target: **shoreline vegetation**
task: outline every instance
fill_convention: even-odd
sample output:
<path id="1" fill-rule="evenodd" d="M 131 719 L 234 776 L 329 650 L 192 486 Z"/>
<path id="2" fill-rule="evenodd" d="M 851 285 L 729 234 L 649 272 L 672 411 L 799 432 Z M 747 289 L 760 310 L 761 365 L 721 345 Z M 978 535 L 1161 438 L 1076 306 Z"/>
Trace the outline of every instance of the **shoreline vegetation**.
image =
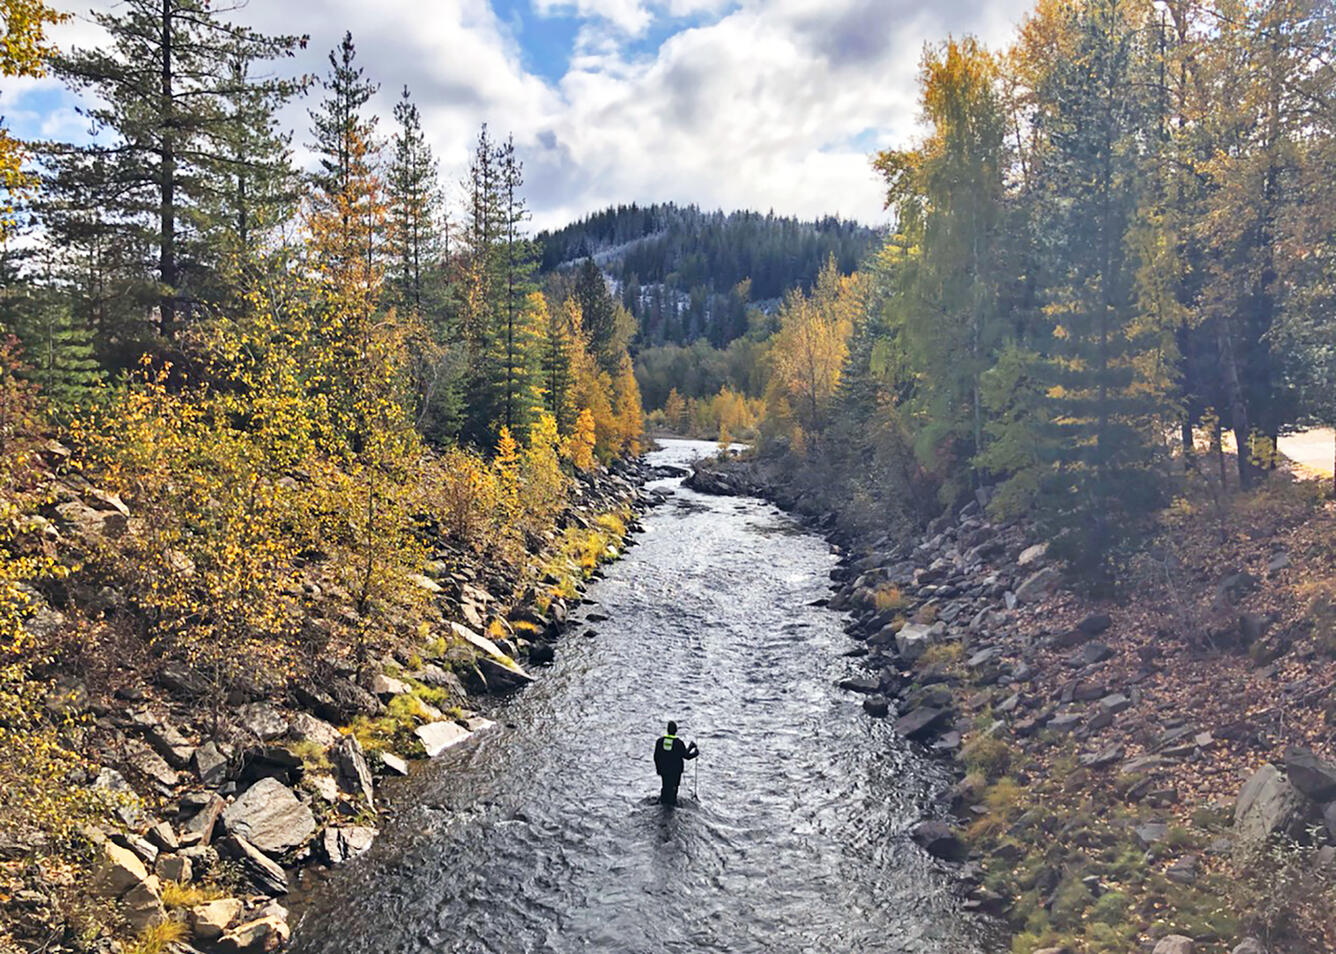
<path id="1" fill-rule="evenodd" d="M 1093 594 L 1059 561 L 1030 521 L 991 519 L 980 498 L 940 515 L 917 534 L 842 512 L 819 468 L 799 467 L 780 454 L 699 463 L 686 485 L 701 492 L 764 496 L 831 540 L 842 553 L 830 607 L 848 613 L 854 670 L 841 686 L 863 696 L 867 717 L 893 719 L 899 733 L 954 765 L 958 781 L 940 818 L 924 819 L 911 834 L 928 852 L 958 866 L 970 909 L 1005 920 L 1016 954 L 1153 950 L 1160 954 L 1331 950 L 1336 941 L 1336 770 L 1332 744 L 1336 679 L 1331 548 L 1336 510 L 1317 483 L 1274 474 L 1268 485 L 1232 499 L 1227 514 L 1209 512 L 1209 495 L 1163 513 L 1141 561 L 1111 597 Z"/>

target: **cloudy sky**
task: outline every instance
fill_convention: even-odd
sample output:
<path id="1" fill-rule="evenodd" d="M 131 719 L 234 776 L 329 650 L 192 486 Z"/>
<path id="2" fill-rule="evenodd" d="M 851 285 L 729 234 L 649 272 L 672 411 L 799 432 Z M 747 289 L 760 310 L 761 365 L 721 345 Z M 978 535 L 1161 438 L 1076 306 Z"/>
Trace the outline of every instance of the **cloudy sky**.
<path id="1" fill-rule="evenodd" d="M 923 43 L 969 33 L 995 44 L 1006 40 L 1031 0 L 572 0 L 254 0 L 232 15 L 266 31 L 310 34 L 310 46 L 292 67 L 295 72 L 324 73 L 327 53 L 350 28 L 368 75 L 381 85 L 375 103 L 388 133 L 391 105 L 405 84 L 413 91 L 448 182 L 459 180 L 481 121 L 500 134 L 513 133 L 524 162 L 535 227 L 553 226 L 616 202 L 674 201 L 728 209 L 750 208 L 810 217 L 831 212 L 871 222 L 882 220 L 879 187 L 867 161 L 871 151 L 911 140 L 917 123 L 914 82 Z M 73 98 L 52 80 L 0 82 L 0 113 L 20 136 L 78 138 L 85 128 Z M 56 36 L 61 43 L 97 44 L 99 32 L 87 17 L 90 1 L 53 0 L 77 17 Z M 299 152 L 305 141 L 306 103 L 289 110 Z"/>

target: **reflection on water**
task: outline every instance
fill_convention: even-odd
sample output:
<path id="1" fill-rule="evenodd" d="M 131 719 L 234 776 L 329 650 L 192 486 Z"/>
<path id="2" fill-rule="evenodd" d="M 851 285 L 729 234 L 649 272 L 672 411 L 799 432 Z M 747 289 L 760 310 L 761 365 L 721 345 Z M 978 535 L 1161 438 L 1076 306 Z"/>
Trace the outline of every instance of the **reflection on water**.
<path id="1" fill-rule="evenodd" d="M 501 707 L 498 728 L 448 753 L 393 790 L 401 811 L 369 854 L 337 871 L 302 900 L 294 944 L 298 952 L 774 952 L 967 952 L 983 949 L 979 925 L 959 913 L 946 877 L 905 835 L 945 783 L 940 775 L 835 685 L 849 666 L 839 615 L 811 604 L 828 594 L 829 548 L 760 500 L 701 497 L 671 482 L 674 499 L 645 519 L 646 534 L 591 592 L 606 620 L 592 640 L 570 635 L 539 682 Z M 684 777 L 678 809 L 657 806 L 651 748 L 670 717 L 703 752 Z M 653 460 L 679 464 L 714 445 L 668 441 Z"/>

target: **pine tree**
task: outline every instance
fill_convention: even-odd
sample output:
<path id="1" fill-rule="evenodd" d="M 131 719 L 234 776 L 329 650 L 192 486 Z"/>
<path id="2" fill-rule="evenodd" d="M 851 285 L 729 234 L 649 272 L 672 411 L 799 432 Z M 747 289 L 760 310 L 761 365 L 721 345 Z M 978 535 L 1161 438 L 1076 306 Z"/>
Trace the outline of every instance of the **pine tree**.
<path id="1" fill-rule="evenodd" d="M 1074 46 L 1072 58 L 1054 64 L 1038 90 L 1045 107 L 1038 117 L 1047 145 L 1036 167 L 1045 311 L 1053 325 L 1048 388 L 1051 422 L 1044 440 L 1055 465 L 1047 477 L 1039 503 L 1057 535 L 1059 549 L 1081 566 L 1101 574 L 1109 569 L 1118 544 L 1161 499 L 1162 486 L 1156 460 L 1163 433 L 1161 382 L 1146 378 L 1144 354 L 1157 345 L 1138 318 L 1135 284 L 1138 263 L 1129 253 L 1128 238 L 1139 204 L 1143 159 L 1139 149 L 1154 118 L 1144 99 L 1145 33 L 1137 29 L 1128 0 L 1094 0 L 1068 13 Z"/>
<path id="2" fill-rule="evenodd" d="M 329 73 L 321 83 L 327 94 L 317 109 L 309 111 L 314 139 L 312 147 L 319 156 L 319 168 L 312 179 L 327 201 L 336 201 L 355 187 L 355 181 L 367 175 L 368 169 L 358 151 L 373 156 L 377 151 L 375 136 L 376 116 L 364 116 L 363 111 L 378 86 L 365 79 L 362 67 L 355 65 L 356 50 L 350 30 L 344 36 L 339 47 L 328 54 Z"/>
<path id="3" fill-rule="evenodd" d="M 55 71 L 74 87 L 89 92 L 96 104 L 85 111 L 96 130 L 110 130 L 113 140 L 50 148 L 54 187 L 79 190 L 67 195 L 69 204 L 97 210 L 111 234 L 129 233 L 132 245 L 143 237 L 156 254 L 153 272 L 141 280 L 154 282 L 160 334 L 169 339 L 176 333 L 182 312 L 188 315 L 209 271 L 217 265 L 196 223 L 219 190 L 217 169 L 250 165 L 251 156 L 238 157 L 226 144 L 239 116 L 227 103 L 249 95 L 273 104 L 296 92 L 299 85 L 285 80 L 243 78 L 240 90 L 233 65 L 290 56 L 302 41 L 295 36 L 267 36 L 220 19 L 207 0 L 128 0 L 114 13 L 93 13 L 94 19 L 109 35 L 110 43 L 98 49 L 75 48 L 55 61 Z M 242 112 L 239 118 L 251 122 L 251 113 Z"/>
<path id="4" fill-rule="evenodd" d="M 391 220 L 389 290 L 391 303 L 412 313 L 422 316 L 439 328 L 443 318 L 443 291 L 440 286 L 446 249 L 436 162 L 422 129 L 419 111 L 405 86 L 400 101 L 395 105 L 394 116 L 398 126 L 393 140 L 387 181 Z"/>

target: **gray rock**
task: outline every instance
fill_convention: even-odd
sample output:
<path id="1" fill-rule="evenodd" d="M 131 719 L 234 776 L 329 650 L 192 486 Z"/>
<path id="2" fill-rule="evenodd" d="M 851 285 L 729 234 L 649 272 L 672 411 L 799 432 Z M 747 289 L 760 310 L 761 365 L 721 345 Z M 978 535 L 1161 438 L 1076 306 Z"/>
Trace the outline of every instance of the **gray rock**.
<path id="1" fill-rule="evenodd" d="M 177 773 L 165 760 L 146 744 L 137 740 L 129 740 L 125 746 L 124 763 L 137 773 L 153 783 L 164 793 L 169 792 L 177 783 Z"/>
<path id="2" fill-rule="evenodd" d="M 212 839 L 215 827 L 226 806 L 222 798 L 215 794 L 209 792 L 202 807 L 188 819 L 182 828 L 182 843 L 208 845 Z"/>
<path id="3" fill-rule="evenodd" d="M 1324 807 L 1323 812 L 1323 821 L 1329 837 L 1332 841 L 1336 842 L 1336 802 L 1332 802 Z"/>
<path id="4" fill-rule="evenodd" d="M 1061 574 L 1056 568 L 1049 566 L 1040 569 L 1029 576 L 1015 591 L 1016 600 L 1020 603 L 1031 603 L 1040 601 L 1053 592 L 1058 586 L 1061 581 Z"/>
<path id="5" fill-rule="evenodd" d="M 1274 573 L 1287 568 L 1291 565 L 1291 558 L 1289 552 L 1283 551 L 1272 556 L 1268 562 L 1267 567 L 1268 571 Z"/>
<path id="6" fill-rule="evenodd" d="M 1191 938 L 1181 935 L 1169 935 L 1160 939 L 1154 947 L 1152 954 L 1194 954 L 1195 946 Z"/>
<path id="7" fill-rule="evenodd" d="M 289 730 L 289 723 L 278 710 L 266 703 L 258 702 L 244 705 L 238 708 L 237 713 L 238 720 L 242 728 L 261 741 L 270 741 L 284 736 Z"/>
<path id="8" fill-rule="evenodd" d="M 374 793 L 372 776 L 364 754 L 360 744 L 354 736 L 344 736 L 332 750 L 331 756 L 336 772 L 336 779 L 341 790 L 358 798 L 364 798 L 370 807 L 374 807 Z"/>
<path id="9" fill-rule="evenodd" d="M 393 753 L 387 752 L 382 752 L 380 756 L 383 765 L 388 771 L 401 776 L 405 776 L 410 772 L 406 761 Z"/>
<path id="10" fill-rule="evenodd" d="M 416 728 L 414 734 L 422 744 L 428 758 L 434 758 L 449 748 L 466 740 L 473 734 L 453 721 L 443 721 L 425 724 Z"/>
<path id="11" fill-rule="evenodd" d="M 379 832 L 374 828 L 362 826 L 353 826 L 342 828 L 327 828 L 323 836 L 323 843 L 326 856 L 330 864 L 339 865 L 369 849 Z"/>
<path id="12" fill-rule="evenodd" d="M 937 820 L 930 820 L 919 823 L 913 830 L 910 837 L 930 855 L 950 861 L 962 861 L 968 855 L 968 850 L 962 841 L 945 822 Z"/>
<path id="13" fill-rule="evenodd" d="M 1290 782 L 1276 767 L 1268 763 L 1262 766 L 1243 786 L 1235 805 L 1234 826 L 1236 842 L 1243 848 L 1258 848 L 1274 833 L 1287 830 L 1292 826 L 1300 810 L 1302 799 Z"/>
<path id="14" fill-rule="evenodd" d="M 1132 703 L 1130 699 L 1121 693 L 1112 693 L 1101 698 L 1099 702 L 1101 709 L 1115 715 L 1124 711 L 1130 707 Z"/>
<path id="15" fill-rule="evenodd" d="M 121 897 L 120 910 L 125 919 L 134 930 L 142 931 L 151 925 L 160 924 L 168 918 L 162 901 L 160 880 L 155 876 L 149 876 L 146 880 L 134 886 Z"/>
<path id="16" fill-rule="evenodd" d="M 932 643 L 935 635 L 933 626 L 919 623 L 906 623 L 895 635 L 896 648 L 899 655 L 908 662 L 913 662 L 921 658 Z"/>
<path id="17" fill-rule="evenodd" d="M 208 741 L 196 749 L 192 756 L 195 773 L 204 785 L 219 786 L 227 779 L 228 771 L 228 760 L 214 741 Z"/>
<path id="18" fill-rule="evenodd" d="M 1297 746 L 1290 746 L 1285 753 L 1285 770 L 1289 781 L 1299 792 L 1320 803 L 1324 803 L 1336 800 L 1336 766 L 1319 758 L 1309 749 Z"/>
<path id="19" fill-rule="evenodd" d="M 241 836 L 261 851 L 277 855 L 290 850 L 305 842 L 315 831 L 315 821 L 310 809 L 299 801 L 291 790 L 274 778 L 262 778 L 249 788 L 224 811 L 223 819 L 229 833 Z"/>
<path id="20" fill-rule="evenodd" d="M 189 883 L 193 877 L 193 866 L 189 857 L 177 854 L 169 854 L 158 857 L 154 872 L 161 880 L 182 883 Z"/>
<path id="21" fill-rule="evenodd" d="M 1165 838 L 1168 828 L 1167 824 L 1162 822 L 1146 822 L 1134 828 L 1134 834 L 1142 847 L 1148 848 Z"/>
<path id="22" fill-rule="evenodd" d="M 506 692 L 521 688 L 532 682 L 532 678 L 523 669 L 513 662 L 508 664 L 488 656 L 479 656 L 477 662 L 478 668 L 485 680 L 490 692 Z"/>
<path id="23" fill-rule="evenodd" d="M 1233 949 L 1232 954 L 1268 954 L 1265 947 L 1259 939 L 1249 937 L 1244 939 Z"/>
<path id="24" fill-rule="evenodd" d="M 912 710 L 896 720 L 895 728 L 899 734 L 911 740 L 920 741 L 935 735 L 949 727 L 953 715 L 947 710 L 924 706 Z"/>
<path id="25" fill-rule="evenodd" d="M 287 893 L 289 888 L 286 874 L 282 868 L 257 848 L 241 837 L 233 835 L 222 840 L 219 844 L 220 853 L 239 864 L 246 876 L 257 889 L 269 895 L 282 895 Z"/>
<path id="26" fill-rule="evenodd" d="M 383 701 L 387 702 L 395 696 L 408 693 L 411 688 L 407 683 L 389 676 L 383 673 L 377 673 L 371 679 L 368 689 Z"/>
<path id="27" fill-rule="evenodd" d="M 1022 567 L 1037 563 L 1046 555 L 1048 548 L 1048 543 L 1037 543 L 1022 550 L 1017 559 L 1017 564 Z"/>
<path id="28" fill-rule="evenodd" d="M 306 712 L 299 711 L 293 714 L 289 720 L 289 736 L 297 740 L 313 743 L 327 748 L 337 744 L 342 737 L 336 728 L 327 722 Z"/>
<path id="29" fill-rule="evenodd" d="M 889 712 L 889 704 L 887 699 L 883 696 L 871 696 L 863 700 L 863 709 L 869 715 L 875 718 L 883 718 L 887 716 Z"/>
<path id="30" fill-rule="evenodd" d="M 216 942 L 224 932 L 240 915 L 243 909 L 242 901 L 234 898 L 225 898 L 192 907 L 189 912 L 188 923 L 195 938 L 206 943 Z"/>
<path id="31" fill-rule="evenodd" d="M 1079 650 L 1078 658 L 1086 665 L 1094 665 L 1109 659 L 1113 654 L 1112 650 L 1102 642 L 1089 642 Z"/>
<path id="32" fill-rule="evenodd" d="M 1064 713 L 1055 716 L 1048 721 L 1046 728 L 1053 731 L 1065 733 L 1074 731 L 1081 726 L 1084 720 L 1080 714 L 1072 713 Z"/>

